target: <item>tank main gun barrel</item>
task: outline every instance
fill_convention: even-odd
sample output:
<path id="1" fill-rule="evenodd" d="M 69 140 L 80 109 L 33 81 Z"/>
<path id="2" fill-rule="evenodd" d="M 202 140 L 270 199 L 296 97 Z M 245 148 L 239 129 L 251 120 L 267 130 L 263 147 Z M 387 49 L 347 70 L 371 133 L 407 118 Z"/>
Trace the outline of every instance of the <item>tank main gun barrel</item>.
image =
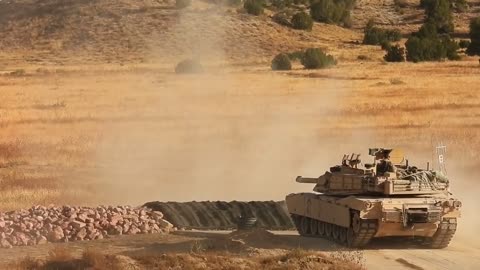
<path id="1" fill-rule="evenodd" d="M 301 183 L 306 183 L 317 184 L 318 182 L 318 178 L 310 178 L 306 177 L 298 176 L 297 175 L 296 182 Z"/>

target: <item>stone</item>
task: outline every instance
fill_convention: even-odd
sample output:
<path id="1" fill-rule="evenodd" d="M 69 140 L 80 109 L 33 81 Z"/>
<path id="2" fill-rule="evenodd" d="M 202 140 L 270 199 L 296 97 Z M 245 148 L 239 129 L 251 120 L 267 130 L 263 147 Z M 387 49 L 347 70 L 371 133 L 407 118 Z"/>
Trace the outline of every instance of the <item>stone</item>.
<path id="1" fill-rule="evenodd" d="M 153 216 L 155 220 L 162 219 L 163 219 L 164 216 L 162 212 L 158 211 L 152 211 L 151 215 Z"/>
<path id="2" fill-rule="evenodd" d="M 70 221 L 70 227 L 71 225 L 74 229 L 78 230 L 86 226 L 86 223 L 79 221 L 72 221 L 71 223 Z"/>
<path id="3" fill-rule="evenodd" d="M 163 229 L 172 229 L 174 227 L 171 223 L 167 221 L 162 219 L 163 220 L 158 220 L 157 222 L 159 227 Z"/>
<path id="4" fill-rule="evenodd" d="M 44 236 L 38 236 L 36 239 L 36 243 L 39 244 L 46 244 L 47 242 L 47 238 Z"/>
<path id="5" fill-rule="evenodd" d="M 88 218 L 87 215 L 83 214 L 78 214 L 76 218 L 74 219 L 81 222 L 86 222 L 84 221 Z"/>
<path id="6" fill-rule="evenodd" d="M 48 234 L 48 240 L 52 242 L 58 242 L 64 238 L 65 236 L 62 228 L 57 226 L 55 227 L 54 227 L 52 231 Z"/>
<path id="7" fill-rule="evenodd" d="M 16 236 L 17 242 L 18 244 L 23 246 L 27 246 L 30 239 L 27 235 L 21 232 L 16 232 L 13 234 L 15 238 Z"/>
<path id="8" fill-rule="evenodd" d="M 128 233 L 134 235 L 139 233 L 141 231 L 136 227 L 131 227 Z"/>
<path id="9" fill-rule="evenodd" d="M 86 228 L 81 228 L 76 235 L 76 238 L 80 240 L 83 240 L 87 235 L 87 233 Z"/>
<path id="10" fill-rule="evenodd" d="M 110 217 L 109 222 L 110 220 L 110 225 L 115 226 L 116 226 L 119 221 L 124 219 L 119 215 L 114 215 Z"/>
<path id="11" fill-rule="evenodd" d="M 133 208 L 126 206 L 112 207 L 114 206 L 92 208 L 86 207 L 75 207 L 67 206 L 59 207 L 49 206 L 48 208 L 40 206 L 35 206 L 29 209 L 26 209 L 4 213 L 0 212 L 0 247 L 8 248 L 14 246 L 24 246 L 29 245 L 44 244 L 48 242 L 63 242 L 102 239 L 111 235 L 150 233 L 155 233 L 163 231 L 169 232 L 173 229 L 173 225 L 163 219 L 163 213 L 159 211 L 153 211 L 147 208 Z"/>
<path id="12" fill-rule="evenodd" d="M 5 248 L 12 248 L 12 244 L 6 239 L 0 239 L 0 247 Z"/>

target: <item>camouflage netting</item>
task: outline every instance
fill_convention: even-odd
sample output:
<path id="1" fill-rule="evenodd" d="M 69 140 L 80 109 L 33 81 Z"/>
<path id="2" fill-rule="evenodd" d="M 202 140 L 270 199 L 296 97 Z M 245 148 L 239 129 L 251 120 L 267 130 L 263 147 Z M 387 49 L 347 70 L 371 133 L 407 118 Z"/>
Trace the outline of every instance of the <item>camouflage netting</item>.
<path id="1" fill-rule="evenodd" d="M 420 189 L 424 189 L 425 188 L 435 190 L 443 190 L 448 187 L 449 181 L 447 177 L 442 173 L 438 171 L 418 171 L 414 172 L 407 170 L 397 170 L 398 178 L 404 180 L 409 180 L 414 183 L 418 183 Z"/>

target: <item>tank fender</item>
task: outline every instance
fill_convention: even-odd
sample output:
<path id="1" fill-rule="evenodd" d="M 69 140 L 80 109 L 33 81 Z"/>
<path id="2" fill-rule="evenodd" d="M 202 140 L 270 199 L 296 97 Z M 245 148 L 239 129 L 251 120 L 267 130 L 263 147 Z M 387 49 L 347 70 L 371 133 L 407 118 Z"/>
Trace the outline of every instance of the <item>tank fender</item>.
<path id="1" fill-rule="evenodd" d="M 347 206 L 350 208 L 360 211 L 360 212 L 368 209 L 372 207 L 371 203 L 370 202 L 361 200 L 354 196 L 351 196 L 337 200 L 337 203 L 343 205 Z"/>

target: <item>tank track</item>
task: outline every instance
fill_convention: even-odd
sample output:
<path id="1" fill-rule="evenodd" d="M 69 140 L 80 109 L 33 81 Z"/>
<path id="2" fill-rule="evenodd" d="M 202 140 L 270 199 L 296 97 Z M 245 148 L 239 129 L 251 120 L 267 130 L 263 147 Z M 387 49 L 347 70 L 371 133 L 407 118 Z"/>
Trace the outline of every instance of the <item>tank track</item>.
<path id="1" fill-rule="evenodd" d="M 291 216 L 296 228 L 300 235 L 308 237 L 317 237 L 326 239 L 348 247 L 359 248 L 367 245 L 374 236 L 376 234 L 378 226 L 376 220 L 357 219 L 358 222 L 354 224 L 349 228 L 342 227 L 337 225 L 313 219 L 308 217 L 297 215 L 293 215 Z"/>
<path id="2" fill-rule="evenodd" d="M 427 238 L 427 239 L 424 244 L 429 248 L 438 249 L 446 248 L 449 245 L 450 241 L 455 233 L 457 228 L 457 222 L 456 218 L 451 218 L 449 219 L 443 219 L 440 223 L 437 230 L 432 238 Z"/>

